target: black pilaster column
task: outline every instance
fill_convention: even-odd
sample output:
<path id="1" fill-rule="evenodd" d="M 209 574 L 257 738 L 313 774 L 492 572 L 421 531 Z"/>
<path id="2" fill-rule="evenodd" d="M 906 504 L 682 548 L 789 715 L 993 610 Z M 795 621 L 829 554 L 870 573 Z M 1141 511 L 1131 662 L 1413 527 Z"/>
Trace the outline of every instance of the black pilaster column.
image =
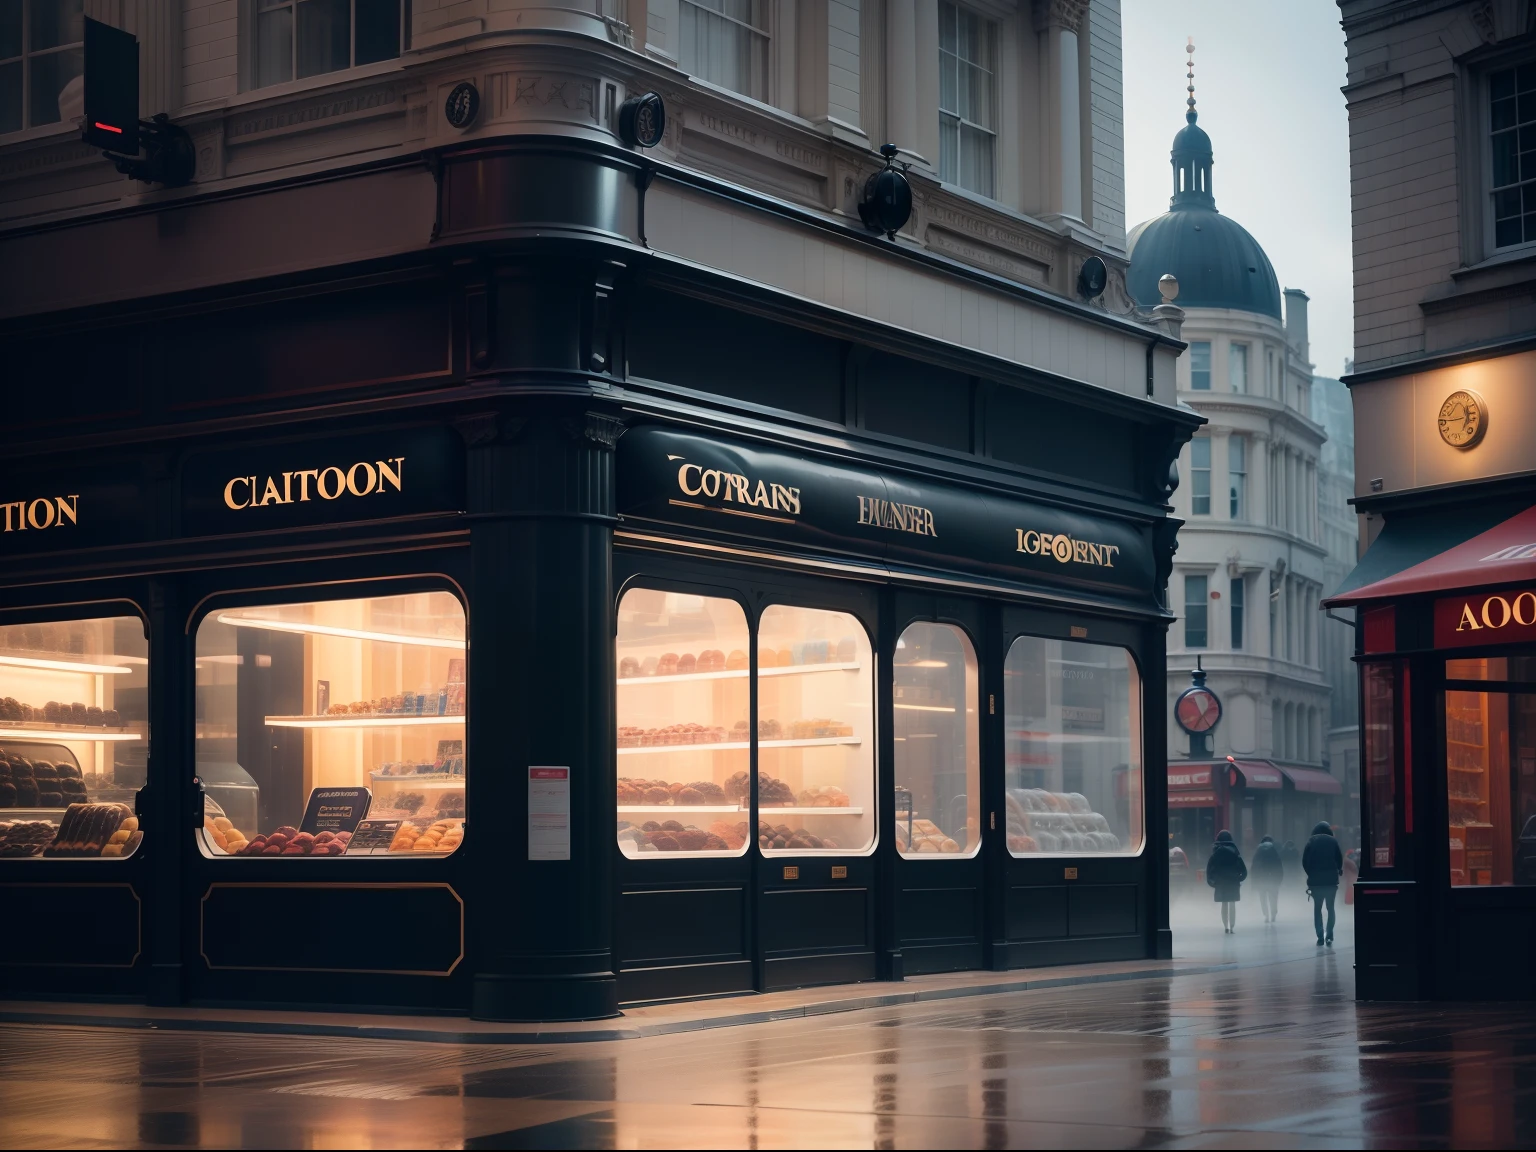
<path id="1" fill-rule="evenodd" d="M 597 406 L 572 400 L 485 418 L 470 434 L 470 504 L 479 517 L 472 531 L 473 585 L 470 609 L 470 761 L 475 766 L 469 839 L 475 878 L 470 911 L 474 1017 L 495 1020 L 573 1020 L 617 1015 L 617 986 L 612 945 L 614 865 L 614 776 L 612 539 L 615 501 L 613 458 L 620 422 Z M 570 768 L 570 859 L 529 860 L 529 766 Z"/>
<path id="2" fill-rule="evenodd" d="M 149 585 L 149 726 L 151 741 L 148 786 L 139 801 L 150 890 L 144 893 L 144 943 L 149 965 L 147 999 L 151 1005 L 176 1005 L 184 1002 L 184 959 L 189 921 L 197 901 L 187 897 L 184 855 L 192 840 L 190 801 L 194 728 L 189 712 L 190 698 L 187 679 L 192 667 L 190 641 L 185 632 L 185 609 L 179 581 L 156 578 Z"/>

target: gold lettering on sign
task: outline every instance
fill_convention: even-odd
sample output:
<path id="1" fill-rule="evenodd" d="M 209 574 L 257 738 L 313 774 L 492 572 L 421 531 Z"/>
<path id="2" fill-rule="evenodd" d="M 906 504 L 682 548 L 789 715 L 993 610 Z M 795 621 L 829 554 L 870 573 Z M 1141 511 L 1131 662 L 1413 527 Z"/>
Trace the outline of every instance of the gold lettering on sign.
<path id="1" fill-rule="evenodd" d="M 682 462 L 677 473 L 678 490 L 684 495 L 746 506 L 742 508 L 729 508 L 675 499 L 668 500 L 675 505 L 789 523 L 801 512 L 800 489 L 760 479 L 754 481 L 745 475 L 716 469 L 706 469 L 697 464 Z M 747 507 L 763 511 L 746 511 Z M 772 515 L 775 511 L 786 515 Z"/>
<path id="2" fill-rule="evenodd" d="M 78 493 L 65 496 L 44 497 L 0 503 L 0 530 L 7 534 L 14 531 L 37 530 L 78 525 Z"/>
<path id="3" fill-rule="evenodd" d="M 228 509 L 236 510 L 311 501 L 313 497 L 328 501 L 335 501 L 345 494 L 359 497 L 391 491 L 403 492 L 403 456 L 385 460 L 359 461 L 346 468 L 335 466 L 290 471 L 264 476 L 237 476 L 229 479 L 223 489 L 223 502 Z"/>
<path id="4" fill-rule="evenodd" d="M 1073 539 L 1068 535 L 1030 530 L 1016 529 L 1017 545 L 1016 550 L 1020 553 L 1050 557 L 1062 564 L 1074 563 L 1114 568 L 1114 559 L 1120 550 L 1119 546 Z"/>
<path id="5" fill-rule="evenodd" d="M 894 502 L 879 498 L 858 495 L 859 505 L 858 523 L 890 530 L 937 537 L 932 511 L 924 507 Z"/>
<path id="6" fill-rule="evenodd" d="M 1536 592 L 1526 591 L 1517 595 L 1512 602 L 1501 595 L 1488 596 L 1483 602 L 1479 611 L 1474 609 L 1471 601 L 1464 601 L 1455 631 L 1499 630 L 1512 623 L 1528 627 L 1536 624 Z"/>

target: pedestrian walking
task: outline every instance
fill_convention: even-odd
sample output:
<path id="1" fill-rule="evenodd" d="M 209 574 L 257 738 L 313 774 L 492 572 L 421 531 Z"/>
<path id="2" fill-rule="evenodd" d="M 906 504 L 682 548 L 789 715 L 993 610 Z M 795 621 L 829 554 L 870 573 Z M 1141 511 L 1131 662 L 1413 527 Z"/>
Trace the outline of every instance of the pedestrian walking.
<path id="1" fill-rule="evenodd" d="M 1313 901 L 1314 921 L 1318 946 L 1332 946 L 1335 923 L 1335 903 L 1344 866 L 1343 853 L 1327 821 L 1320 821 L 1315 827 L 1302 855 L 1302 867 L 1306 874 L 1309 896 Z M 1323 914 L 1324 904 L 1327 908 L 1326 931 Z"/>
<path id="2" fill-rule="evenodd" d="M 1274 923 L 1278 914 L 1278 894 L 1283 880 L 1284 866 L 1279 847 L 1271 836 L 1265 834 L 1255 850 L 1251 870 L 1252 882 L 1259 892 L 1261 907 L 1266 923 Z"/>
<path id="3" fill-rule="evenodd" d="M 1214 889 L 1214 900 L 1222 906 L 1221 914 L 1225 932 L 1229 935 L 1235 931 L 1235 905 L 1240 899 L 1240 886 L 1248 875 L 1248 870 L 1230 831 L 1222 830 L 1218 835 L 1207 864 L 1206 875 L 1207 884 Z"/>

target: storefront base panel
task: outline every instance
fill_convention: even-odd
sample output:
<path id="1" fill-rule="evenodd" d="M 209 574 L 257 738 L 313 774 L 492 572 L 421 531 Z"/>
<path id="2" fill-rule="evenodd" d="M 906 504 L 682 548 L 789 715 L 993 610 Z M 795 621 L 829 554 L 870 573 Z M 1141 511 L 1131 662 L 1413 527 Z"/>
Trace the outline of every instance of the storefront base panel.
<path id="1" fill-rule="evenodd" d="M 1536 936 L 1536 908 L 1498 907 L 1453 908 L 1442 946 L 1444 959 L 1437 972 L 1436 999 L 1495 1001 L 1536 999 L 1536 985 L 1531 978 L 1531 955 Z"/>
<path id="2" fill-rule="evenodd" d="M 1411 882 L 1378 883 L 1355 884 L 1356 997 L 1361 1000 L 1412 1001 L 1422 998 L 1418 949 L 1419 914 L 1416 885 Z"/>
<path id="3" fill-rule="evenodd" d="M 8 937 L 4 966 L 16 968 L 39 967 L 88 970 L 94 972 L 134 969 L 142 954 L 142 905 L 131 883 L 52 883 L 0 882 L 0 901 L 13 928 Z M 87 983 L 92 986 L 100 982 L 92 976 Z M 11 976 L 2 976 L 6 984 L 13 982 Z"/>
<path id="4" fill-rule="evenodd" d="M 1001 970 L 1148 958 L 1147 942 L 1138 934 L 1134 936 L 999 943 L 993 946 L 994 968 Z"/>
<path id="5" fill-rule="evenodd" d="M 979 940 L 960 943 L 940 944 L 904 944 L 901 950 L 902 971 L 904 976 L 912 976 L 979 969 L 983 967 L 983 948 Z"/>
<path id="6" fill-rule="evenodd" d="M 1134 884 L 1015 885 L 1009 889 L 1006 913 L 1007 933 L 1010 940 L 1019 940 L 1132 935 L 1139 931 L 1138 914 L 1140 887 Z"/>
<path id="7" fill-rule="evenodd" d="M 768 958 L 764 965 L 764 991 L 778 991 L 829 984 L 869 982 L 878 979 L 876 955 L 870 951 L 856 953 Z"/>
<path id="8" fill-rule="evenodd" d="M 661 971 L 699 970 L 724 962 L 750 965 L 746 934 L 747 912 L 747 889 L 742 885 L 694 885 L 623 890 L 619 896 L 615 940 L 621 972 L 633 969 Z M 662 994 L 665 996 L 696 994 L 686 990 Z"/>
<path id="9" fill-rule="evenodd" d="M 629 969 L 620 972 L 618 980 L 620 1004 L 635 1004 L 687 998 L 697 998 L 753 992 L 752 964 L 748 959 L 716 962 Z"/>

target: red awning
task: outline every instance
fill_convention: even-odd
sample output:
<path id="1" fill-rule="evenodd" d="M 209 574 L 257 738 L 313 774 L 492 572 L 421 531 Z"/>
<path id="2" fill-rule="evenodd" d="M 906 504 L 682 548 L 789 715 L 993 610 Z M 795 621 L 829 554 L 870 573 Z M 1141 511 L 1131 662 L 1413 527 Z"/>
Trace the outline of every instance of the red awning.
<path id="1" fill-rule="evenodd" d="M 1212 786 L 1212 766 L 1208 764 L 1182 764 L 1170 763 L 1168 767 L 1168 785 L 1170 793 L 1181 790 L 1197 789 L 1210 790 Z"/>
<path id="2" fill-rule="evenodd" d="M 1229 758 L 1229 764 L 1238 770 L 1242 777 L 1238 783 L 1252 789 L 1281 789 L 1283 781 L 1280 769 L 1268 761 L 1256 760 L 1238 760 Z"/>
<path id="3" fill-rule="evenodd" d="M 1342 790 L 1340 781 L 1327 772 L 1316 770 L 1283 766 L 1279 769 L 1291 782 L 1297 791 L 1325 795 L 1341 795 Z"/>
<path id="4" fill-rule="evenodd" d="M 1532 507 L 1461 543 L 1408 568 L 1324 601 L 1324 607 L 1330 607 L 1394 599 L 1409 595 L 1443 592 L 1522 582 L 1536 583 L 1536 507 Z"/>

